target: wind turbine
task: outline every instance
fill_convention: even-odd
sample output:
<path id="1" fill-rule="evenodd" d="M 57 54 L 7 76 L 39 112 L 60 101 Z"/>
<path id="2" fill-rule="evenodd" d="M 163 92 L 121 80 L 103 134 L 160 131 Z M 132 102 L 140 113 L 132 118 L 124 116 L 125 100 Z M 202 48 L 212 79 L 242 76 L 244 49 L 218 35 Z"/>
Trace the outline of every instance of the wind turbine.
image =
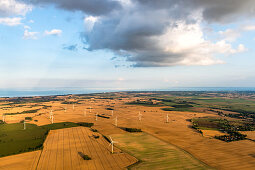
<path id="1" fill-rule="evenodd" d="M 113 115 L 113 109 L 112 111 L 112 117 Z"/>
<path id="2" fill-rule="evenodd" d="M 51 108 L 50 113 L 50 119 L 51 119 L 53 112 Z"/>
<path id="3" fill-rule="evenodd" d="M 91 105 L 90 107 L 90 114 L 91 112 Z"/>
<path id="4" fill-rule="evenodd" d="M 74 103 L 73 105 L 73 111 L 74 109 Z"/>
<path id="5" fill-rule="evenodd" d="M 23 122 L 24 124 L 24 128 L 22 129 L 26 130 L 26 120 L 25 118 Z"/>
<path id="6" fill-rule="evenodd" d="M 117 126 L 117 120 L 118 122 L 117 115 L 115 121 L 115 126 Z"/>
<path id="7" fill-rule="evenodd" d="M 4 115 L 3 113 L 2 118 L 3 124 L 5 121 L 5 113 Z"/>
<path id="8" fill-rule="evenodd" d="M 65 106 L 65 114 L 67 110 L 67 109 Z"/>
<path id="9" fill-rule="evenodd" d="M 53 125 L 54 121 L 54 114 L 52 114 L 51 118 L 51 122 Z"/>
<path id="10" fill-rule="evenodd" d="M 169 118 L 168 113 L 166 117 L 166 122 L 169 123 Z"/>
<path id="11" fill-rule="evenodd" d="M 111 141 L 112 142 L 108 145 L 110 146 L 111 145 L 112 146 L 111 151 L 113 155 L 114 142 L 115 143 L 119 143 L 117 142 L 112 140 L 111 136 L 109 136 Z"/>
<path id="12" fill-rule="evenodd" d="M 140 122 L 142 118 L 142 114 L 140 112 L 140 110 L 138 116 Z"/>
<path id="13" fill-rule="evenodd" d="M 98 113 L 96 113 L 96 120 L 97 122 Z"/>

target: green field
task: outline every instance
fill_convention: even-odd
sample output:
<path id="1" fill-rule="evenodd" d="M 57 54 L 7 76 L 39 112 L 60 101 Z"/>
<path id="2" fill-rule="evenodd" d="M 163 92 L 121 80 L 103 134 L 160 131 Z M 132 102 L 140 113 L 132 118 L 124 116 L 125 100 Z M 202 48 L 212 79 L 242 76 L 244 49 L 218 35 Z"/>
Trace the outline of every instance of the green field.
<path id="1" fill-rule="evenodd" d="M 240 119 L 253 119 L 255 122 L 255 107 L 254 92 L 234 92 L 230 93 L 226 92 L 154 92 L 152 95 L 151 92 L 147 95 L 145 94 L 139 95 L 139 93 L 134 93 L 133 96 L 135 97 L 139 96 L 141 98 L 134 101 L 125 104 L 130 104 L 135 105 L 165 107 L 161 110 L 168 111 L 172 111 L 201 112 L 206 112 L 209 110 L 215 109 L 228 112 L 224 113 L 222 112 L 221 116 L 230 117 Z M 229 111 L 233 112 L 235 113 L 229 113 Z M 152 101 L 157 101 L 156 103 Z"/>
<path id="2" fill-rule="evenodd" d="M 201 162 L 182 150 L 174 146 L 160 140 L 148 134 L 140 132 L 142 133 L 129 133 L 112 135 L 113 139 L 119 142 L 117 146 L 123 150 L 134 156 L 140 160 L 140 162 L 130 167 L 130 169 L 137 169 L 141 170 L 156 169 L 197 169 L 195 170 L 204 169 L 211 169 Z"/>
<path id="3" fill-rule="evenodd" d="M 38 126 L 34 124 L 26 124 L 26 130 L 23 129 L 23 124 L 21 123 L 9 124 L 0 124 L 0 157 L 31 151 L 42 149 L 44 141 L 50 129 L 51 130 L 66 128 L 78 126 L 85 126 L 92 125 L 89 123 L 80 123 L 64 122 L 62 123 L 56 123 L 43 126 Z"/>

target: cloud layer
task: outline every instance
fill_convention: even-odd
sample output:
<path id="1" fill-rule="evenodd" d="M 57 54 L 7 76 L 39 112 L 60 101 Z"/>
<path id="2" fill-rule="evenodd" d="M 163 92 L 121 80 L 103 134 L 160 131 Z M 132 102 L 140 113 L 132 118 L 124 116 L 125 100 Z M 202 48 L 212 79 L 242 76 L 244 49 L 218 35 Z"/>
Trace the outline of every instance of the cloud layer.
<path id="1" fill-rule="evenodd" d="M 234 54 L 245 50 L 244 45 L 240 44 L 234 47 L 232 43 L 239 35 L 229 30 L 223 31 L 219 33 L 222 38 L 216 41 L 209 40 L 206 36 L 203 27 L 204 24 L 217 23 L 224 24 L 234 22 L 242 18 L 251 17 L 255 16 L 255 0 L 249 0 L 244 1 L 236 0 L 143 0 L 75 0 L 71 1 L 67 0 L 32 0 L 33 4 L 53 4 L 57 7 L 73 11 L 78 10 L 84 12 L 86 16 L 84 20 L 86 26 L 82 37 L 88 51 L 106 49 L 112 51 L 118 56 L 122 56 L 134 66 L 139 67 L 184 65 L 207 65 L 224 63 L 215 56 Z M 248 27 L 245 29 L 254 29 Z"/>

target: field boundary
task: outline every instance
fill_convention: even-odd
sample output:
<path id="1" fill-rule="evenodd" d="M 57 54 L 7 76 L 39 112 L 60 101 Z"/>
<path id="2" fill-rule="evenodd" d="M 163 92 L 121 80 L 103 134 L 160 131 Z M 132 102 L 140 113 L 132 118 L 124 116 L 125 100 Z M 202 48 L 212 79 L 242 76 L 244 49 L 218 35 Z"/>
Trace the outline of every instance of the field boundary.
<path id="1" fill-rule="evenodd" d="M 113 146 L 115 147 L 122 151 L 122 152 L 130 155 L 136 159 L 136 162 L 126 167 L 126 169 L 128 169 L 129 170 L 130 168 L 139 164 L 142 163 L 142 160 L 139 159 L 125 149 L 124 149 L 120 147 L 116 144 Z M 99 131 L 96 132 L 100 134 L 103 136 L 106 136 L 103 134 Z M 106 141 L 107 140 L 106 139 L 103 140 L 105 141 L 108 143 L 110 142 Z"/>
<path id="2" fill-rule="evenodd" d="M 214 169 L 216 168 L 212 167 L 203 161 L 199 159 L 189 152 L 178 146 L 174 144 L 172 144 L 172 143 L 158 137 L 148 132 L 144 131 L 142 131 L 146 134 L 152 136 L 161 141 L 165 143 L 167 143 L 174 146 L 175 147 L 179 149 L 193 158 L 198 161 L 202 164 L 210 169 Z"/>

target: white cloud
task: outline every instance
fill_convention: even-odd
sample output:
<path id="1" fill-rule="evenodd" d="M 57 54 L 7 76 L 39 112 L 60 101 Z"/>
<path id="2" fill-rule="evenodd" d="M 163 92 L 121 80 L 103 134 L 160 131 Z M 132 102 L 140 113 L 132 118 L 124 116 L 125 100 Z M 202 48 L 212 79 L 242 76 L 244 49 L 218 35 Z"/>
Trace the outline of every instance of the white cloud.
<path id="1" fill-rule="evenodd" d="M 255 25 L 247 25 L 248 26 L 244 26 L 242 29 L 245 31 L 254 31 L 255 29 Z"/>
<path id="2" fill-rule="evenodd" d="M 22 18 L 18 17 L 10 18 L 6 17 L 8 18 L 0 18 L 0 24 L 11 26 L 16 26 L 21 24 L 21 22 Z"/>
<path id="3" fill-rule="evenodd" d="M 16 15 L 24 15 L 28 12 L 32 10 L 32 6 L 30 5 L 28 5 L 22 2 L 14 0 L 0 0 L 0 16 L 5 17 Z"/>
<path id="4" fill-rule="evenodd" d="M 26 25 L 25 24 L 24 29 L 28 30 L 26 29 L 31 29 L 31 27 Z"/>
<path id="5" fill-rule="evenodd" d="M 23 38 L 26 39 L 37 39 L 37 36 L 35 36 L 39 33 L 37 32 L 30 32 L 27 30 L 25 30 L 24 33 Z"/>
<path id="6" fill-rule="evenodd" d="M 162 65 L 169 63 L 169 65 L 206 65 L 221 64 L 225 62 L 214 58 L 215 55 L 220 54 L 228 55 L 243 52 L 245 49 L 244 45 L 240 44 L 238 48 L 233 48 L 231 44 L 227 43 L 224 39 L 214 43 L 205 39 L 199 22 L 194 24 L 190 24 L 188 25 L 183 22 L 179 22 L 177 27 L 169 27 L 165 34 L 155 37 L 155 42 L 159 42 L 158 46 L 158 50 L 163 51 L 166 56 L 178 56 L 182 56 L 175 61 L 174 60 L 168 61 L 168 57 L 163 60 L 165 61 Z"/>
<path id="7" fill-rule="evenodd" d="M 237 51 L 238 52 L 242 52 L 247 51 L 247 50 L 243 44 L 239 44 Z"/>
<path id="8" fill-rule="evenodd" d="M 239 30 L 236 30 L 228 29 L 224 31 L 219 31 L 219 33 L 224 40 L 231 42 L 235 41 L 239 36 L 240 38 L 240 34 L 241 35 Z"/>
<path id="9" fill-rule="evenodd" d="M 89 32 L 93 29 L 94 25 L 99 19 L 99 17 L 89 16 L 87 17 L 85 17 L 84 20 L 85 28 L 87 32 Z"/>
<path id="10" fill-rule="evenodd" d="M 47 30 L 43 33 L 46 35 L 58 35 L 58 36 L 62 34 L 62 30 L 58 29 L 53 29 L 50 31 Z"/>

